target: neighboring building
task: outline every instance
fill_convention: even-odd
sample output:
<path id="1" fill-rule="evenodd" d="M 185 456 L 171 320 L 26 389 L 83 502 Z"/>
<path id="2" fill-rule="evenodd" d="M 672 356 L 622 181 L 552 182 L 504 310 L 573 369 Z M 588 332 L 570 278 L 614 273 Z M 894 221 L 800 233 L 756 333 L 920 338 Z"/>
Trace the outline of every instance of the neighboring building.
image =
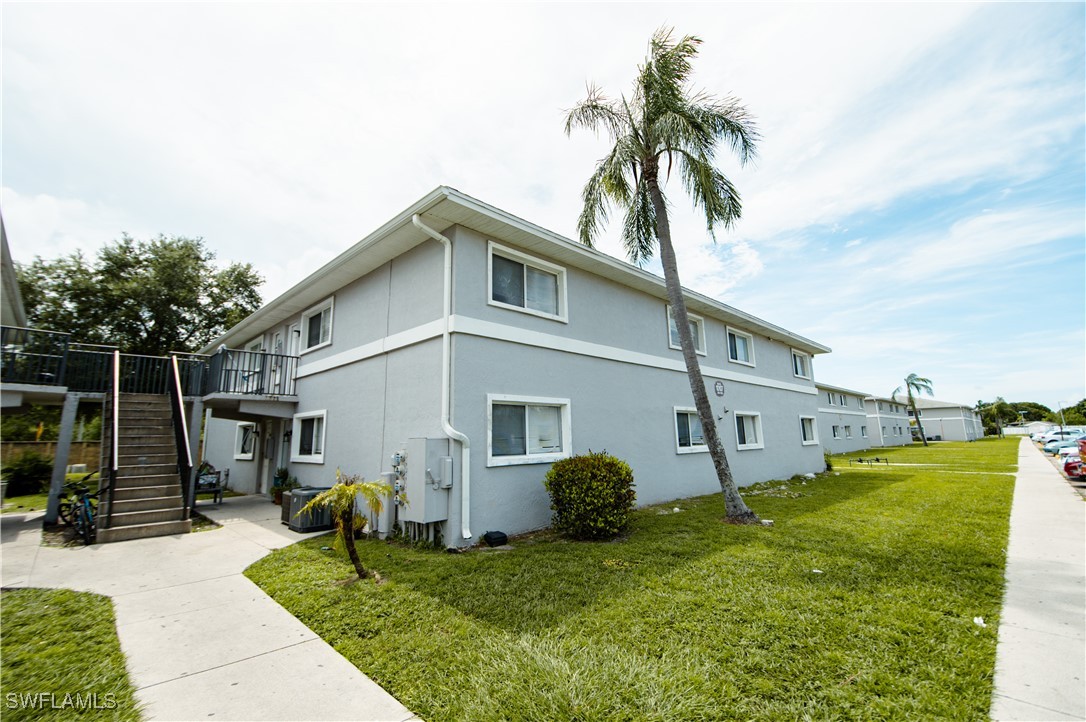
<path id="1" fill-rule="evenodd" d="M 1035 433 L 1046 432 L 1055 427 L 1051 422 L 1041 421 L 1036 421 L 1020 424 L 1011 424 L 1004 427 L 1004 435 L 1015 435 L 1028 436 Z"/>
<path id="2" fill-rule="evenodd" d="M 2 287 L 2 305 L 0 305 L 0 323 L 5 326 L 14 327 L 25 327 L 27 323 L 27 317 L 7 239 L 2 217 L 0 217 L 0 287 Z"/>
<path id="3" fill-rule="evenodd" d="M 909 417 L 905 404 L 892 398 L 880 397 L 867 397 L 865 401 L 868 431 L 871 441 L 871 446 L 876 447 L 902 446 L 912 443 L 912 438 L 909 427 Z"/>
<path id="4" fill-rule="evenodd" d="M 631 463 L 639 505 L 709 493 L 719 489 L 692 399 L 662 279 L 446 187 L 441 186 L 209 345 L 211 373 L 222 390 L 246 388 L 246 395 L 205 396 L 204 405 L 210 412 L 204 457 L 230 474 L 231 486 L 242 491 L 268 493 L 276 467 L 284 466 L 304 484 L 330 486 L 338 469 L 376 481 L 383 474 L 401 473 L 410 504 L 399 509 L 399 520 L 427 538 L 439 533 L 447 546 L 469 544 L 488 529 L 517 533 L 549 525 L 551 512 L 542 480 L 551 462 L 577 453 L 605 450 Z M 823 470 L 812 359 L 829 348 L 689 290 L 685 293 L 706 385 L 733 472 L 740 485 Z"/>
<path id="5" fill-rule="evenodd" d="M 929 399 L 916 399 L 916 405 L 927 440 L 962 441 L 973 441 L 984 437 L 984 429 L 981 417 L 971 406 Z M 916 423 L 909 409 L 910 422 L 914 427 Z"/>
<path id="6" fill-rule="evenodd" d="M 855 452 L 870 448 L 871 442 L 865 405 L 865 399 L 869 394 L 817 382 L 816 387 L 819 395 L 818 414 L 818 435 L 823 448 L 828 452 L 834 454 Z"/>

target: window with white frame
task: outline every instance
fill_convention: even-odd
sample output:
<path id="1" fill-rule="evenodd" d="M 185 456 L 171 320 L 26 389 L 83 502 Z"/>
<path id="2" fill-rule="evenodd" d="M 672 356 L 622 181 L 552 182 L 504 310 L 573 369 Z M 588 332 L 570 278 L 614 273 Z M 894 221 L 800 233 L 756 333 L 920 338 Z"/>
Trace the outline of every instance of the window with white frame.
<path id="1" fill-rule="evenodd" d="M 675 407 L 675 422 L 677 453 L 686 453 L 699 452 L 708 450 L 704 435 L 702 423 L 695 409 Z"/>
<path id="2" fill-rule="evenodd" d="M 846 398 L 844 394 L 838 394 L 838 405 L 844 407 L 847 405 L 846 402 Z"/>
<path id="3" fill-rule="evenodd" d="M 255 445 L 256 427 L 254 423 L 242 422 L 237 424 L 236 433 L 234 455 L 234 460 L 252 460 L 254 457 Z"/>
<path id="4" fill-rule="evenodd" d="M 832 425 L 832 436 L 835 440 L 840 438 L 840 425 Z"/>
<path id="5" fill-rule="evenodd" d="M 877 406 L 879 411 L 885 410 L 884 409 L 883 402 L 878 402 Z"/>
<path id="6" fill-rule="evenodd" d="M 884 438 L 888 436 L 887 433 L 887 428 L 884 424 L 881 428 L 882 435 Z"/>
<path id="7" fill-rule="evenodd" d="M 702 318 L 693 314 L 688 314 L 688 321 L 696 352 L 701 355 L 706 355 L 705 347 L 704 322 Z M 669 347 L 673 349 L 677 349 L 681 350 L 681 344 L 678 327 L 673 317 L 670 305 L 667 308 L 667 316 L 669 336 Z"/>
<path id="8" fill-rule="evenodd" d="M 562 321 L 566 321 L 565 300 L 565 286 L 566 272 L 564 268 L 491 242 L 489 246 L 489 264 L 490 304 Z"/>
<path id="9" fill-rule="evenodd" d="M 753 343 L 753 335 L 728 327 L 727 332 L 728 354 L 729 360 L 733 362 L 751 366 L 755 366 L 755 361 Z"/>
<path id="10" fill-rule="evenodd" d="M 570 456 L 571 442 L 570 401 L 566 399 L 515 396 L 491 394 L 488 398 L 488 466 L 551 462 Z"/>
<path id="11" fill-rule="evenodd" d="M 334 297 L 330 297 L 321 303 L 309 309 L 302 314 L 302 329 L 303 353 L 329 345 L 332 338 L 332 322 L 334 302 Z"/>
<path id="12" fill-rule="evenodd" d="M 294 414 L 291 436 L 291 461 L 305 463 L 324 463 L 324 454 L 326 422 L 326 410 Z"/>
<path id="13" fill-rule="evenodd" d="M 764 448 L 761 425 L 760 414 L 752 412 L 735 412 L 736 426 L 737 446 L 739 450 Z"/>
<path id="14" fill-rule="evenodd" d="M 857 401 L 858 401 L 858 406 L 861 410 L 865 408 L 865 404 L 864 400 L 861 396 Z"/>
<path id="15" fill-rule="evenodd" d="M 800 417 L 801 429 L 801 439 L 803 445 L 816 445 L 818 442 L 814 417 L 808 417 L 804 416 Z"/>
<path id="16" fill-rule="evenodd" d="M 803 352 L 792 349 L 792 358 L 793 372 L 796 377 L 805 378 L 810 378 L 810 356 Z"/>
<path id="17" fill-rule="evenodd" d="M 834 405 L 834 396 L 833 392 L 827 392 L 827 401 L 830 406 Z"/>
<path id="18" fill-rule="evenodd" d="M 845 439 L 852 439 L 852 427 L 849 425 L 845 425 L 844 429 Z"/>
<path id="19" fill-rule="evenodd" d="M 867 427 L 866 425 L 862 425 L 861 428 L 861 437 L 864 438 L 868 438 L 868 434 Z"/>

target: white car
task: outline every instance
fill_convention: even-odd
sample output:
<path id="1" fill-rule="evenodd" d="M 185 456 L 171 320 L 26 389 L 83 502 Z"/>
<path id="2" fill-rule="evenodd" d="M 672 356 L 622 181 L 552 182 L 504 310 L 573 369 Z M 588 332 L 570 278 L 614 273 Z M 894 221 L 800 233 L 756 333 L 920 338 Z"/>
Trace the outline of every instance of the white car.
<path id="1" fill-rule="evenodd" d="M 1053 441 L 1074 439 L 1083 434 L 1082 430 L 1069 428 L 1065 428 L 1052 431 L 1042 436 L 1039 443 L 1047 444 Z"/>
<path id="2" fill-rule="evenodd" d="M 1068 456 L 1079 456 L 1079 449 L 1077 445 L 1073 446 L 1069 446 L 1058 449 L 1058 455 L 1061 465 L 1066 460 Z"/>

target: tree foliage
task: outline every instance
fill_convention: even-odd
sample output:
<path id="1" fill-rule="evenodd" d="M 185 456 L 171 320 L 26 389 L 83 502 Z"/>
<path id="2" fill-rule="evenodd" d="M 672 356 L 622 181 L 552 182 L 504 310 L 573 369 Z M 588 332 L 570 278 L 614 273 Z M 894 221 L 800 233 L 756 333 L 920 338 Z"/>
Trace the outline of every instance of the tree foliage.
<path id="1" fill-rule="evenodd" d="M 724 498 L 729 520 L 750 522 L 758 519 L 739 495 L 716 425 L 716 417 L 709 403 L 696 353 L 671 238 L 668 204 L 660 184 L 666 184 L 674 170 L 696 209 L 702 211 L 710 237 L 718 226 L 729 227 L 742 215 L 739 191 L 715 165 L 717 147 L 723 143 L 743 164 L 755 156 L 758 134 L 752 117 L 736 98 L 720 98 L 690 88 L 693 63 L 702 40 L 691 35 L 676 39 L 671 28 L 661 28 L 651 37 L 647 60 L 638 68 L 631 96 L 614 99 L 590 85 L 587 96 L 566 113 L 565 132 L 578 128 L 607 132 L 613 147 L 599 162 L 582 191 L 583 206 L 578 222 L 579 240 L 590 247 L 608 220 L 610 206 L 616 206 L 624 212 L 621 237 L 630 261 L 641 266 L 659 252 L 667 291 L 695 405 Z"/>
<path id="2" fill-rule="evenodd" d="M 92 261 L 79 252 L 50 261 L 37 257 L 30 265 L 15 265 L 30 326 L 70 333 L 77 342 L 117 345 L 123 352 L 161 356 L 172 351 L 196 351 L 256 310 L 262 301 L 258 290 L 263 280 L 250 264 L 233 263 L 221 269 L 214 264 L 215 256 L 200 238 L 168 237 L 161 235 L 147 242 L 125 236 L 101 249 Z"/>
<path id="3" fill-rule="evenodd" d="M 362 563 L 355 546 L 354 533 L 363 531 L 369 523 L 367 516 L 358 511 L 357 496 L 362 496 L 371 514 L 376 517 L 382 513 L 384 498 L 391 495 L 392 489 L 388 484 L 377 482 L 365 482 L 361 476 L 344 474 L 337 468 L 335 485 L 312 498 L 297 514 L 302 514 L 325 507 L 329 507 L 332 521 L 337 531 L 334 547 L 346 551 L 359 580 L 369 575 Z"/>
<path id="4" fill-rule="evenodd" d="M 904 380 L 904 384 L 896 388 L 890 397 L 896 401 L 899 394 L 905 393 L 907 397 L 907 405 L 911 409 L 913 417 L 916 421 L 921 440 L 924 446 L 928 445 L 920 415 L 917 411 L 916 398 L 925 392 L 929 396 L 933 396 L 932 381 L 927 378 L 921 377 L 914 373 L 910 373 Z"/>

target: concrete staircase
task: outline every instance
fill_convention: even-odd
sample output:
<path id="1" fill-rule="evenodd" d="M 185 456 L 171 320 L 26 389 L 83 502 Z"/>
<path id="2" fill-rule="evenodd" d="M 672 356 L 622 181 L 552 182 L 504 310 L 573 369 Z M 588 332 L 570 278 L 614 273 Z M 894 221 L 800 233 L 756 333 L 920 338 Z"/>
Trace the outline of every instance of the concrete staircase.
<path id="1" fill-rule="evenodd" d="M 118 469 L 111 510 L 103 501 L 101 508 L 103 514 L 109 514 L 109 528 L 97 530 L 97 542 L 102 543 L 191 532 L 191 522 L 184 507 L 181 479 L 177 467 L 177 459 L 169 397 L 157 395 L 121 394 L 119 404 Z M 102 479 L 108 478 L 108 464 L 111 429 L 103 429 Z"/>

